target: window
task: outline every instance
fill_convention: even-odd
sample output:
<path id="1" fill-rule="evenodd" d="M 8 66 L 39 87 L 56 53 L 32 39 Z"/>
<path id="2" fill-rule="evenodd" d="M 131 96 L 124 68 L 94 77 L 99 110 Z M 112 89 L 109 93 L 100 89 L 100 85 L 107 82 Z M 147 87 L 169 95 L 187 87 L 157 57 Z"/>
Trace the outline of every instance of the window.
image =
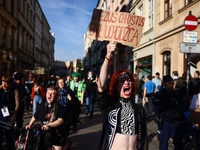
<path id="1" fill-rule="evenodd" d="M 33 26 L 32 22 L 32 18 L 33 14 L 31 10 L 30 12 L 30 24 L 32 28 Z"/>
<path id="2" fill-rule="evenodd" d="M 11 14 L 14 15 L 14 2 L 15 1 L 11 0 Z"/>
<path id="3" fill-rule="evenodd" d="M 163 53 L 163 58 L 164 70 L 163 68 L 164 72 L 164 75 L 170 75 L 171 63 L 171 52 L 169 51 L 167 51 Z"/>
<path id="4" fill-rule="evenodd" d="M 165 0 L 165 4 L 164 9 L 165 7 L 164 11 L 165 9 L 165 19 L 171 16 L 172 14 L 172 0 Z"/>
<path id="5" fill-rule="evenodd" d="M 22 29 L 22 34 L 21 32 L 22 38 L 21 43 L 21 47 L 24 48 L 25 35 L 25 31 L 26 30 Z"/>
<path id="6" fill-rule="evenodd" d="M 2 26 L 2 46 L 5 47 L 6 45 L 6 26 Z"/>
<path id="7" fill-rule="evenodd" d="M 21 0 L 18 0 L 18 8 L 21 12 Z"/>
<path id="8" fill-rule="evenodd" d="M 25 17 L 25 1 L 23 1 L 23 7 L 22 5 L 23 10 L 23 14 Z"/>
<path id="9" fill-rule="evenodd" d="M 2 4 L 5 8 L 6 4 L 6 0 L 2 0 Z"/>
<path id="10" fill-rule="evenodd" d="M 29 8 L 28 3 L 26 9 L 27 9 L 26 12 L 26 17 L 29 23 Z"/>
<path id="11" fill-rule="evenodd" d="M 14 33 L 15 32 L 11 31 L 11 35 L 10 44 L 10 49 L 13 50 L 14 50 Z"/>
<path id="12" fill-rule="evenodd" d="M 15 72 L 15 68 L 13 63 L 11 63 L 10 66 L 9 73 L 12 74 Z"/>
<path id="13" fill-rule="evenodd" d="M 186 6 L 190 4 L 195 1 L 197 0 L 185 0 L 185 4 Z"/>
<path id="14" fill-rule="evenodd" d="M 28 49 L 28 45 L 29 43 L 28 44 L 29 40 L 28 32 L 25 37 L 26 38 L 25 42 L 25 46 L 26 52 Z"/>
<path id="15" fill-rule="evenodd" d="M 139 9 L 140 9 L 140 16 L 143 16 L 143 5 L 141 5 Z"/>
<path id="16" fill-rule="evenodd" d="M 2 74 L 6 74 L 7 72 L 7 66 L 5 62 L 4 61 L 1 65 L 1 72 Z"/>
<path id="17" fill-rule="evenodd" d="M 152 73 L 152 56 L 149 56 L 142 58 L 138 60 L 136 69 L 140 72 L 137 73 L 140 75 L 138 75 L 140 79 L 143 75 L 144 76 L 151 75 Z"/>
<path id="18" fill-rule="evenodd" d="M 148 17 L 149 15 L 148 19 L 149 17 L 149 28 L 150 30 L 153 26 L 153 0 L 149 0 L 149 12 Z"/>

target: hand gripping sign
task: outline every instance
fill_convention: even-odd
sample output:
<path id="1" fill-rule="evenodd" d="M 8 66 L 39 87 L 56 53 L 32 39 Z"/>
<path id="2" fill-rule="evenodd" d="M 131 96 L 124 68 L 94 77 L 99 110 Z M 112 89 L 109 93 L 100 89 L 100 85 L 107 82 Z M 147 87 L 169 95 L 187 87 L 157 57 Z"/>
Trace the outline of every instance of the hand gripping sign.
<path id="1" fill-rule="evenodd" d="M 141 37 L 144 24 L 145 18 L 131 14 L 122 12 L 116 12 L 94 9 L 92 17 L 87 33 L 87 38 L 95 40 L 104 41 L 102 40 L 113 41 L 118 42 L 128 46 L 135 47 L 139 47 Z"/>

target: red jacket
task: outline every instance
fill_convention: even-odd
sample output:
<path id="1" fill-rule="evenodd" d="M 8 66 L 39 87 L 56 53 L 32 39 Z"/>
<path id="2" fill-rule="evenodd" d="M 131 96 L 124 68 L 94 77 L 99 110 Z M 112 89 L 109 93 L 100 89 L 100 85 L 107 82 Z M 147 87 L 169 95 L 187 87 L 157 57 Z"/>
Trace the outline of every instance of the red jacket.
<path id="1" fill-rule="evenodd" d="M 45 97 L 45 93 L 44 88 L 42 85 L 40 88 L 41 93 L 41 97 L 44 98 Z M 32 92 L 31 99 L 33 99 L 35 94 L 35 92 L 34 87 L 35 89 L 34 85 L 32 88 Z"/>

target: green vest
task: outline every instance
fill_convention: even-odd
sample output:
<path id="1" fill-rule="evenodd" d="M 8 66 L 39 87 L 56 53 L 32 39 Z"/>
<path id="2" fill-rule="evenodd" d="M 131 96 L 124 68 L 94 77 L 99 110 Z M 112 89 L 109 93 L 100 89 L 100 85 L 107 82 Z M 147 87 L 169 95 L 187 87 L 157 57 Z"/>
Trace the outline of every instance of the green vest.
<path id="1" fill-rule="evenodd" d="M 84 89 L 84 93 L 86 90 L 86 83 L 83 83 Z"/>
<path id="2" fill-rule="evenodd" d="M 79 101 L 83 100 L 82 99 L 82 95 L 81 97 L 82 93 L 82 89 L 84 85 L 83 85 L 82 81 L 79 81 L 78 85 L 77 96 Z M 71 90 L 74 91 L 75 85 L 74 80 L 72 80 L 70 86 Z"/>

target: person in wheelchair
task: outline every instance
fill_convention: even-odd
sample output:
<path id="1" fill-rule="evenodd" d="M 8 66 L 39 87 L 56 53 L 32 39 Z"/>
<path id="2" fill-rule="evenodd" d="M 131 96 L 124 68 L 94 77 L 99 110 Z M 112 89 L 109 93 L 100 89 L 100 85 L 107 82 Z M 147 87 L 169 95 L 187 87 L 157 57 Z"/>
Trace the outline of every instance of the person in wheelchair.
<path id="1" fill-rule="evenodd" d="M 65 130 L 64 122 L 65 120 L 66 114 L 65 110 L 61 104 L 59 104 L 59 95 L 58 88 L 57 88 L 54 86 L 50 86 L 47 90 L 46 97 L 46 101 L 45 101 L 38 105 L 37 109 L 35 113 L 32 117 L 29 123 L 25 128 L 28 129 L 30 129 L 34 122 L 39 121 L 41 124 L 41 130 L 46 131 L 48 132 L 40 132 L 43 134 L 40 134 L 40 141 L 36 143 L 38 143 L 38 149 L 46 149 L 53 148 L 56 150 L 60 150 L 65 144 L 67 138 Z"/>

